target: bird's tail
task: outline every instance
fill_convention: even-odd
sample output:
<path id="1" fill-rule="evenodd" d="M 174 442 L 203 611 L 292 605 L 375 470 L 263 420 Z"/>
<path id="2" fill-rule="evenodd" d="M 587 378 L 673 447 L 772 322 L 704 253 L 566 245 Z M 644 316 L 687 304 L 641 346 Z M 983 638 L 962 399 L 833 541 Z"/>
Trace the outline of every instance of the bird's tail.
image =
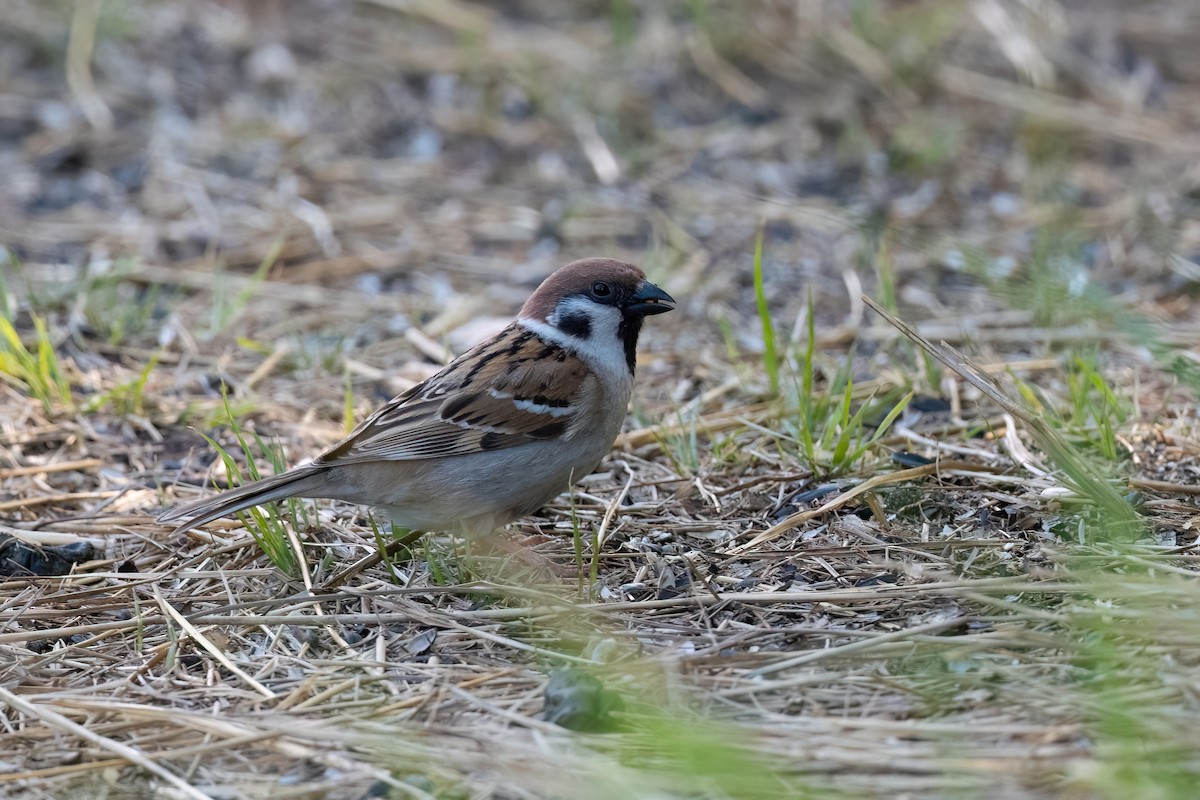
<path id="1" fill-rule="evenodd" d="M 314 465 L 305 465 L 283 473 L 245 484 L 217 495 L 172 509 L 159 516 L 156 521 L 168 523 L 188 517 L 192 518 L 175 529 L 174 534 L 182 533 L 211 521 L 247 508 L 276 500 L 299 496 L 313 496 L 308 493 L 319 486 L 319 480 L 326 467 Z"/>

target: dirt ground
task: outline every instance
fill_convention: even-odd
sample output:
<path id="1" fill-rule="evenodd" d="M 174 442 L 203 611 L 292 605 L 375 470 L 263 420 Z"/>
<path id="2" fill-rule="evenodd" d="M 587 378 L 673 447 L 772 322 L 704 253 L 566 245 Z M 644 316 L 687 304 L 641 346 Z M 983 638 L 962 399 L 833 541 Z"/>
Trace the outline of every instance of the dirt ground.
<path id="1" fill-rule="evenodd" d="M 946 0 L 626 0 L 467 2 L 463 0 L 11 0 L 0 22 L 0 308 L 8 335 L 0 336 L 0 535 L 40 546 L 93 547 L 69 575 L 0 577 L 0 797 L 366 798 L 1191 797 L 1200 770 L 1197 399 L 1200 382 L 1200 7 L 1190 1 Z M 636 261 L 680 306 L 647 322 L 629 422 L 608 460 L 574 492 L 501 534 L 560 566 L 561 586 L 445 535 L 399 551 L 365 508 L 322 501 L 284 509 L 283 553 L 268 558 L 244 519 L 177 536 L 153 517 L 231 480 L 207 435 L 245 464 L 238 432 L 263 470 L 265 447 L 290 465 L 337 440 L 351 423 L 501 327 L 555 266 L 593 254 Z M 941 363 L 865 304 L 865 293 L 940 348 L 945 342 L 971 359 L 961 372 Z"/>

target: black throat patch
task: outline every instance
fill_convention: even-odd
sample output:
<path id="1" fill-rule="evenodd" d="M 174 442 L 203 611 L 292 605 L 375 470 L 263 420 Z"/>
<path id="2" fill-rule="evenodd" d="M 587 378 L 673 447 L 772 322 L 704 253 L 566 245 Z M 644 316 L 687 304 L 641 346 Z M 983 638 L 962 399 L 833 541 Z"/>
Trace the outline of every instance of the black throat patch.
<path id="1" fill-rule="evenodd" d="M 636 348 L 643 321 L 642 315 L 624 315 L 618 329 L 618 337 L 623 340 L 626 361 L 631 374 L 635 374 L 636 360 Z"/>

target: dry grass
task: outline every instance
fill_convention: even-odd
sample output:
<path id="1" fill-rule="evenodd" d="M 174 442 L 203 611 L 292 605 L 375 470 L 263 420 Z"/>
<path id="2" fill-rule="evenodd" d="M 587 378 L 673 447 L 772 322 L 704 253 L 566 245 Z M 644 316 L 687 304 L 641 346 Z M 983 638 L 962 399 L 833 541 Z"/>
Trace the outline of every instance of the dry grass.
<path id="1" fill-rule="evenodd" d="M 1200 763 L 1196 415 L 1200 64 L 1193 4 L 1094 2 L 655 3 L 273 2 L 15 4 L 0 28 L 0 235 L 7 254 L 0 304 L 31 358 L 0 349 L 0 532 L 45 545 L 88 540 L 103 554 L 68 576 L 0 578 L 0 794 L 16 797 L 730 797 L 1191 797 Z M 599 253 L 638 260 L 682 305 L 647 327 L 631 424 L 608 461 L 573 494 L 505 533 L 580 577 L 545 583 L 498 556 L 441 536 L 385 556 L 364 508 L 323 503 L 287 513 L 294 572 L 278 569 L 236 521 L 177 537 L 151 521 L 158 509 L 226 478 L 200 430 L 237 452 L 228 416 L 296 460 L 341 436 L 345 425 L 498 326 L 555 264 Z M 575 734 L 542 718 L 546 682 L 567 667 L 582 669 L 624 700 L 615 732 Z M 1000 398 L 938 363 L 862 303 L 864 292 L 919 330 L 974 357 L 968 375 L 998 375 Z M 757 310 L 752 253 L 761 228 L 766 325 Z M 910 390 L 915 398 L 862 454 L 850 455 Z M 1132 544 L 1112 522 L 1132 506 L 1146 525 Z M 782 390 L 771 391 L 765 332 L 775 336 Z M 45 320 L 51 363 L 39 367 L 35 319 Z"/>

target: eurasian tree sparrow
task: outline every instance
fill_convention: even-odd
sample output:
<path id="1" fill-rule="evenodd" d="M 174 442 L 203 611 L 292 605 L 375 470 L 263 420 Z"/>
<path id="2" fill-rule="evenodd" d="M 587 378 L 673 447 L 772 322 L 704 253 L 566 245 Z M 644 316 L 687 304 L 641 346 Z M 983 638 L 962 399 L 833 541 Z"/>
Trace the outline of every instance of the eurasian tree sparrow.
<path id="1" fill-rule="evenodd" d="M 192 518 L 174 531 L 178 533 L 249 507 L 294 496 L 330 498 L 380 507 L 396 525 L 413 530 L 487 533 L 542 506 L 598 466 L 619 432 L 631 397 L 637 340 L 645 316 L 671 311 L 674 301 L 633 265 L 605 257 L 572 262 L 549 275 L 524 305 L 515 321 L 494 337 L 459 356 L 438 373 L 388 402 L 342 440 L 305 465 L 166 512 L 158 521 Z"/>

